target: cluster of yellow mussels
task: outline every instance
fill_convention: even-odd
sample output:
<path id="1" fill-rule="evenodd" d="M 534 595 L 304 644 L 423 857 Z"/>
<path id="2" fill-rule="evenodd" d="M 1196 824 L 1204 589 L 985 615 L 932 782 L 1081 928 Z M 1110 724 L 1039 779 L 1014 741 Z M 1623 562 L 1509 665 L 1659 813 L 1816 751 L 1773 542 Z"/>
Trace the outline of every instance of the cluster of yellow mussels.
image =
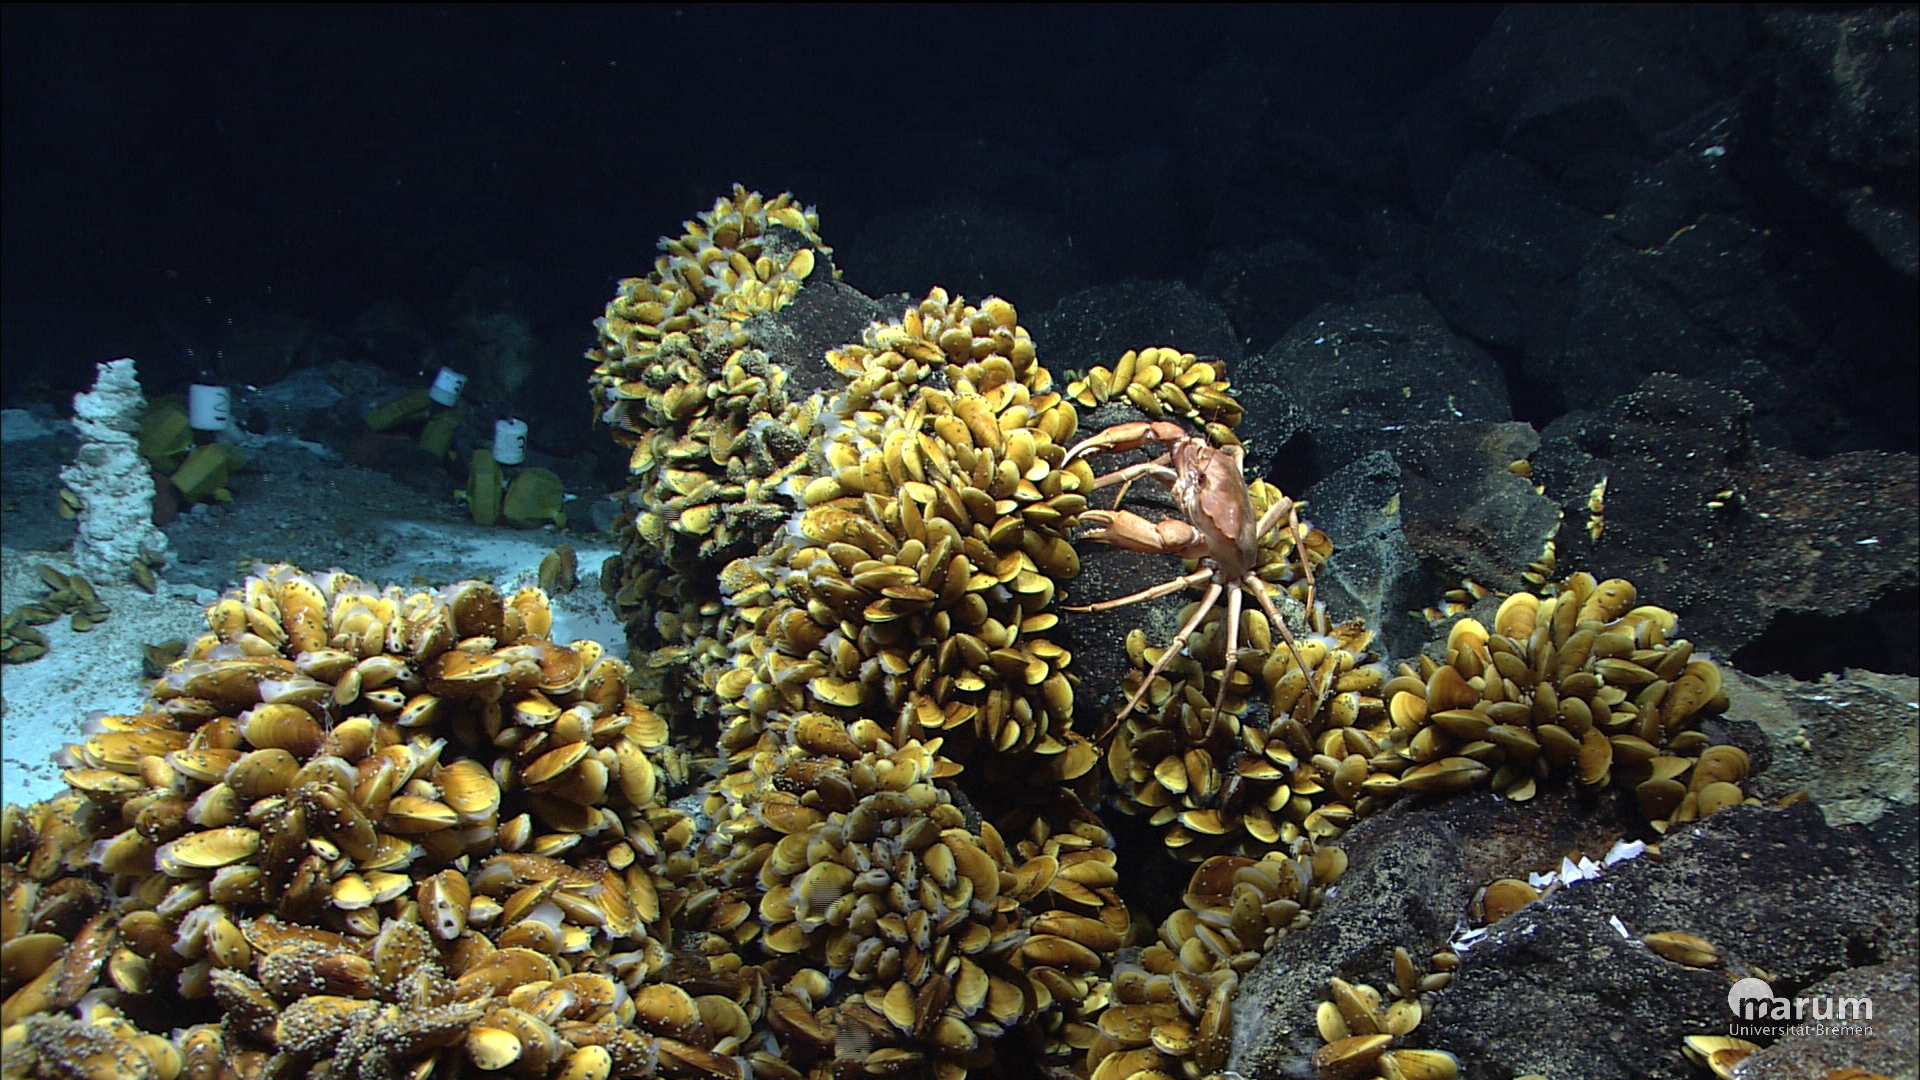
<path id="1" fill-rule="evenodd" d="M 791 499 L 780 494 L 785 481 L 805 460 L 817 399 L 794 401 L 787 389 L 788 373 L 751 343 L 745 321 L 788 304 L 830 250 L 818 238 L 818 217 L 785 194 L 771 199 L 738 187 L 685 227 L 683 236 L 662 240 L 663 252 L 648 276 L 624 280 L 599 321 L 591 384 L 596 413 L 631 454 L 618 579 L 605 583 L 623 620 L 661 644 L 652 669 L 719 654 L 711 629 L 719 613 L 712 572 L 725 559 L 753 551 L 767 540 L 791 511 Z"/>
<path id="2" fill-rule="evenodd" d="M 1274 850 L 1259 859 L 1228 855 L 1210 857 L 1195 870 L 1182 897 L 1182 904 L 1159 926 L 1157 939 L 1139 951 L 1134 962 L 1117 965 L 1112 976 L 1110 1002 L 1098 1017 L 1096 1038 L 1085 1049 L 1089 1080 L 1125 1080 L 1138 1076 L 1198 1079 L 1220 1075 L 1232 1043 L 1232 1004 L 1241 978 L 1280 935 L 1304 927 L 1346 868 L 1345 854 L 1335 847 L 1315 848 L 1305 840 L 1294 857 Z"/>
<path id="3" fill-rule="evenodd" d="M 1240 415 L 1221 370 L 1171 349 L 1137 351 L 1056 393 L 1011 305 L 992 298 L 975 307 L 941 291 L 826 358 L 848 382 L 838 394 L 795 407 L 811 437 L 805 461 L 779 475 L 797 510 L 770 543 L 720 570 L 723 654 L 697 668 L 723 716 L 722 751 L 730 766 L 707 800 L 716 826 L 701 859 L 710 868 L 686 926 L 704 927 L 717 970 L 758 959 L 779 975 L 769 1012 L 795 1067 L 842 1074 L 853 1056 L 876 1062 L 867 1070 L 955 1076 L 991 1061 L 991 1042 L 1038 1029 L 1044 1051 L 1091 1077 L 1211 1076 L 1224 1066 L 1236 980 L 1280 934 L 1304 925 L 1345 862 L 1330 840 L 1399 791 L 1452 791 L 1486 779 L 1501 760 L 1466 781 L 1447 759 L 1490 760 L 1488 748 L 1417 733 L 1387 701 L 1446 664 L 1404 669 L 1397 683 L 1370 652 L 1371 633 L 1358 623 L 1333 627 L 1313 600 L 1311 569 L 1331 553 L 1326 536 L 1310 528 L 1262 536 L 1259 572 L 1308 631 L 1298 654 L 1278 647 L 1262 613 L 1247 610 L 1222 712 L 1210 706 L 1226 663 L 1218 612 L 1162 674 L 1106 755 L 1125 808 L 1150 814 L 1176 853 L 1202 863 L 1185 898 L 1132 968 L 1113 969 L 1104 956 L 1133 941 L 1125 908 L 1113 890 L 1111 836 L 1079 803 L 1099 751 L 1073 730 L 1071 656 L 1050 641 L 1056 592 L 1079 568 L 1069 536 L 1094 487 L 1085 462 L 1061 466 L 1084 408 L 1123 398 L 1152 416 L 1182 416 L 1227 445 Z M 1012 846 L 955 795 L 960 760 L 1034 751 L 1018 769 L 1057 801 L 1044 811 L 1024 810 L 1033 839 Z M 1405 1048 L 1411 1005 L 1397 1007 L 1386 1042 L 1329 1067 L 1443 1075 L 1450 1057 Z M 1126 644 L 1141 670 L 1163 657 L 1137 631 Z M 1283 496 L 1258 480 L 1249 487 L 1255 514 Z"/>
<path id="4" fill-rule="evenodd" d="M 45 636 L 35 628 L 68 616 L 70 628 L 80 632 L 89 631 L 109 617 L 112 611 L 99 597 L 90 582 L 78 573 L 69 575 L 42 564 L 35 569 L 50 592 L 41 599 L 19 605 L 0 619 L 0 662 L 11 663 L 27 662 L 43 656 L 48 648 Z M 151 590 L 152 570 L 144 559 L 134 562 L 135 577 Z"/>
<path id="5" fill-rule="evenodd" d="M 1740 801 L 1746 758 L 1693 730 L 1699 716 L 1724 706 L 1716 669 L 1674 636 L 1672 614 L 1635 604 L 1630 585 L 1582 577 L 1506 600 L 1490 631 L 1469 619 L 1454 626 L 1446 657 L 1387 671 L 1361 624 L 1332 625 L 1314 599 L 1313 572 L 1332 548 L 1310 525 L 1260 537 L 1259 567 L 1299 646 L 1247 609 L 1230 659 L 1217 609 L 1099 746 L 1106 718 L 1076 715 L 1072 655 L 1057 639 L 1060 592 L 1081 568 L 1071 535 L 1096 488 L 1091 466 L 1067 459 L 1084 409 L 1123 399 L 1154 417 L 1183 417 L 1227 445 L 1241 413 L 1218 366 L 1172 349 L 1142 349 L 1059 390 L 1008 302 L 967 303 L 940 290 L 824 358 L 841 385 L 799 397 L 752 337 L 753 318 L 792 301 L 828 250 L 811 211 L 739 189 L 667 242 L 651 275 L 623 282 L 600 325 L 592 387 L 598 413 L 630 452 L 629 513 L 605 582 L 632 640 L 653 646 L 639 672 L 591 642 L 555 643 L 546 594 L 470 582 L 427 593 L 266 566 L 207 610 L 208 631 L 154 683 L 143 712 L 100 719 L 77 748 L 64 797 L 5 815 L 0 843 L 0 1018 L 8 1078 L 451 1077 L 713 1080 L 958 1080 L 1028 1062 L 1086 1080 L 1208 1080 L 1226 1069 L 1238 983 L 1280 936 L 1306 926 L 1347 867 L 1338 834 L 1401 792 L 1448 792 L 1486 784 L 1517 800 L 1559 769 L 1591 788 L 1630 784 L 1658 828 Z M 1412 1048 L 1422 993 L 1445 981 L 1396 967 L 1394 989 L 1331 986 L 1317 1076 L 1452 1077 L 1450 1056 Z M 1152 929 L 1120 899 L 1114 836 L 1090 808 L 1105 777 L 1194 869 L 1178 909 Z M 669 734 L 669 709 L 718 724 L 717 776 L 697 777 Z M 1125 643 L 1138 673 L 1167 657 L 1138 630 Z M 1255 480 L 1248 509 L 1257 516 L 1284 496 Z"/>
<path id="6" fill-rule="evenodd" d="M 722 570 L 734 665 L 712 677 L 727 725 L 721 745 L 733 768 L 709 799 L 716 866 L 706 929 L 738 951 L 757 941 L 762 956 L 802 959 L 809 978 L 775 994 L 775 1028 L 815 1033 L 790 1061 L 843 1072 L 849 1055 L 951 1078 L 992 1061 L 992 1040 L 1039 1031 L 1039 1053 L 1090 1078 L 1212 1077 L 1225 1065 L 1237 981 L 1279 934 L 1304 926 L 1346 860 L 1302 830 L 1268 831 L 1264 859 L 1220 855 L 1201 865 L 1184 901 L 1130 967 L 1114 970 L 1111 957 L 1135 937 L 1117 893 L 1110 834 L 1077 798 L 1098 751 L 1073 728 L 1071 658 L 1041 635 L 1055 626 L 1054 594 L 1079 568 L 1068 535 L 1094 486 L 1085 463 L 1062 465 L 1078 416 L 1055 392 L 1011 306 L 991 298 L 975 309 L 937 290 L 919 305 L 827 358 L 850 383 L 821 409 L 822 433 L 813 469 L 794 478 L 804 507 L 773 546 Z M 1289 679 L 1261 622 L 1246 634 L 1249 661 L 1270 663 L 1310 719 L 1382 685 L 1385 670 L 1359 662 L 1367 637 L 1356 627 L 1307 654 L 1318 682 L 1309 696 L 1303 674 Z M 999 823 L 1027 839 L 1010 846 L 993 823 L 974 820 L 947 782 L 983 753 L 1043 781 L 1052 803 Z M 1298 562 L 1330 553 L 1324 534 L 1263 537 L 1260 570 L 1283 590 L 1311 581 Z M 1193 653 L 1221 652 L 1216 625 L 1197 638 Z M 1252 490 L 1256 513 L 1282 496 L 1258 482 Z"/>
<path id="7" fill-rule="evenodd" d="M 783 1063 L 754 1061 L 762 1075 L 910 1074 L 956 1080 L 995 1061 L 996 1045 L 1017 1031 L 1060 1059 L 1073 1051 L 1066 1027 L 1079 1022 L 1106 955 L 1124 943 L 1129 914 L 1111 887 L 1117 881 L 1110 836 L 1085 812 L 1036 816 L 1008 842 L 993 824 L 976 820 L 938 783 L 940 739 L 894 743 L 870 720 L 846 727 L 824 718 L 800 728 L 789 750 L 754 753 L 750 767 L 722 779 L 712 800 L 715 822 L 707 892 L 689 901 L 680 923 L 691 933 L 706 933 L 721 969 L 755 956 L 781 977 L 766 1009 L 772 1028 L 782 1038 Z"/>
<path id="8" fill-rule="evenodd" d="M 762 477 L 791 510 L 779 535 L 716 574 L 726 606 L 690 614 L 683 585 L 630 598 L 659 623 L 716 627 L 726 649 L 693 648 L 691 670 L 720 707 L 727 772 L 708 792 L 713 829 L 702 848 L 700 878 L 675 916 L 686 941 L 699 942 L 715 978 L 767 971 L 767 1014 L 781 1053 L 750 1057 L 755 1069 L 958 1076 L 993 1060 L 993 1045 L 1020 1031 L 1062 1062 L 1091 1043 L 1088 995 L 1097 1001 L 1101 955 L 1121 946 L 1130 920 L 1116 893 L 1111 835 L 1069 794 L 1022 822 L 1011 843 L 955 796 L 950 781 L 969 749 L 1042 754 L 1060 776 L 1090 774 L 1096 753 L 1072 728 L 1071 655 L 1047 639 L 1058 585 L 1079 570 L 1069 534 L 1093 477 L 1086 464 L 1062 467 L 1078 413 L 1056 393 L 1011 305 L 991 298 L 976 308 L 936 290 L 922 303 L 825 358 L 846 384 L 790 408 L 784 427 L 809 434 L 808 451 Z M 717 432 L 778 430 L 766 418 L 690 404 L 691 369 L 665 370 L 658 349 L 650 372 L 658 403 L 630 385 L 606 415 L 632 427 L 635 471 L 655 470 L 663 485 L 640 493 L 636 537 L 649 542 L 687 518 L 672 498 L 702 491 L 684 463 L 710 473 Z M 672 342 L 738 364 L 752 353 L 720 318 L 696 312 L 707 341 Z M 659 283 L 625 287 L 605 326 L 625 300 L 656 301 Z M 768 364 L 769 390 L 781 390 L 785 374 Z"/>
<path id="9" fill-rule="evenodd" d="M 336 1075 L 387 1076 L 498 1068 L 511 1059 L 519 1076 L 608 1076 L 607 1051 L 648 1021 L 642 992 L 671 962 L 665 941 L 648 930 L 661 919 L 662 888 L 693 870 L 691 822 L 661 804 L 678 759 L 665 747 L 666 725 L 626 693 L 627 666 L 590 643 L 554 644 L 546 595 L 532 588 L 508 597 L 478 581 L 431 593 L 373 588 L 350 576 L 266 566 L 207 610 L 208 631 L 152 687 L 144 712 L 98 718 L 66 773 L 69 795 L 5 815 L 0 885 L 8 1075 L 172 1077 L 298 1075 L 325 1061 Z M 216 1002 L 225 1018 L 160 1035 L 177 1019 L 146 1004 L 174 996 Z"/>
<path id="10" fill-rule="evenodd" d="M 1212 689 L 1223 667 L 1221 619 L 1209 621 L 1148 691 L 1143 707 L 1123 723 L 1108 753 L 1109 773 L 1129 793 L 1131 806 L 1163 828 L 1168 846 L 1189 859 L 1228 849 L 1255 853 L 1294 842 L 1303 834 L 1324 842 L 1399 794 L 1464 791 L 1487 784 L 1510 799 L 1525 800 L 1557 769 L 1595 791 L 1616 783 L 1633 787 L 1646 820 L 1658 831 L 1742 801 L 1749 760 L 1737 746 L 1711 746 L 1696 722 L 1725 708 L 1718 668 L 1671 634 L 1678 623 L 1671 611 L 1636 604 L 1632 584 L 1575 573 L 1545 597 L 1519 592 L 1502 602 L 1492 632 L 1474 619 L 1461 619 L 1450 630 L 1445 663 L 1427 657 L 1390 677 L 1367 650 L 1371 634 L 1357 624 L 1330 627 L 1317 609 L 1307 617 L 1314 634 L 1300 642 L 1305 674 L 1287 649 L 1272 649 L 1268 624 L 1259 612 L 1244 611 L 1241 640 L 1251 645 L 1232 672 L 1226 708 L 1214 716 Z M 1128 642 L 1135 668 L 1146 669 L 1162 657 L 1138 635 Z"/>
<path id="11" fill-rule="evenodd" d="M 1697 722 L 1726 708 L 1718 666 L 1694 654 L 1690 641 L 1673 637 L 1678 618 L 1665 608 L 1638 604 L 1631 582 L 1576 573 L 1563 581 L 1552 596 L 1516 592 L 1501 603 L 1490 630 L 1475 619 L 1462 619 L 1449 632 L 1445 664 L 1424 657 L 1418 670 L 1406 666 L 1382 689 L 1402 767 L 1394 786 L 1399 790 L 1460 791 L 1486 784 L 1515 801 L 1533 797 L 1541 779 L 1568 772 L 1586 789 L 1631 786 L 1646 820 L 1659 832 L 1745 800 L 1740 785 L 1751 767 L 1746 753 L 1733 745 L 1711 745 Z"/>
<path id="12" fill-rule="evenodd" d="M 820 410 L 822 433 L 807 469 L 793 479 L 799 507 L 785 532 L 762 553 L 730 563 L 721 573 L 732 666 L 708 670 L 724 724 L 720 745 L 731 766 L 707 801 L 715 826 L 707 847 L 715 895 L 701 904 L 707 931 L 780 970 L 805 964 L 775 995 L 770 1013 L 793 1063 L 834 1074 L 863 1059 L 867 1071 L 957 1078 L 994 1061 L 995 1044 L 1025 1038 L 1062 1064 L 1093 1042 L 1089 1000 L 1100 1001 L 1103 958 L 1126 942 L 1130 916 L 1117 894 L 1111 834 L 1058 782 L 1092 772 L 1094 748 L 1072 729 L 1071 655 L 1043 635 L 1056 624 L 1055 593 L 1079 568 L 1068 535 L 1093 479 L 1087 465 L 1063 465 L 1078 416 L 1056 393 L 1011 305 L 992 298 L 975 308 L 936 289 L 925 301 L 826 358 L 848 382 Z M 950 785 L 975 751 L 1039 763 L 1033 796 L 1009 841 Z"/>
<path id="13" fill-rule="evenodd" d="M 1324 1043 L 1311 1060 L 1315 1075 L 1322 1080 L 1456 1080 L 1460 1072 L 1459 1061 L 1446 1051 L 1408 1047 L 1407 1040 L 1426 1015 L 1421 994 L 1446 988 L 1460 957 L 1448 950 L 1432 955 L 1432 971 L 1422 975 L 1408 951 L 1396 946 L 1392 958 L 1392 977 L 1384 993 L 1372 984 L 1331 977 L 1315 1017 L 1317 1031 Z"/>
<path id="14" fill-rule="evenodd" d="M 1233 433 L 1243 415 L 1243 408 L 1232 394 L 1223 366 L 1171 348 L 1161 347 L 1126 351 L 1111 369 L 1095 365 L 1083 377 L 1070 379 L 1065 392 L 1068 399 L 1090 410 L 1111 402 L 1125 402 L 1156 420 L 1176 416 L 1204 426 L 1208 435 L 1219 445 L 1234 445 L 1239 441 Z"/>
<path id="15" fill-rule="evenodd" d="M 768 550 L 728 565 L 720 576 L 729 609 L 731 667 L 712 676 L 726 724 L 721 747 L 732 756 L 781 741 L 780 729 L 816 714 L 851 723 L 870 716 L 907 733 L 951 733 L 1003 752 L 1059 755 L 1062 779 L 1086 774 L 1096 755 L 1072 729 L 1071 654 L 1044 635 L 1059 622 L 1053 605 L 1061 583 L 1077 574 L 1080 561 L 1068 537 L 1093 483 L 1085 462 L 1064 463 L 1078 414 L 1056 393 L 1011 305 L 992 298 L 976 309 L 937 290 L 897 323 L 870 327 L 863 343 L 832 352 L 828 361 L 850 381 L 821 411 L 825 429 L 812 471 L 794 478 L 804 506 Z"/>

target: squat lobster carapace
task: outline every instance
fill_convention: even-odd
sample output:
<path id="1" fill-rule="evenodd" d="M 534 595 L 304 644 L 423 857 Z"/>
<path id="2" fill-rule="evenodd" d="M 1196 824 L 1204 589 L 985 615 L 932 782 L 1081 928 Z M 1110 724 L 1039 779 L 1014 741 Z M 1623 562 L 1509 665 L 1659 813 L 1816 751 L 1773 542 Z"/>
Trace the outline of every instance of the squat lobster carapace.
<path id="1" fill-rule="evenodd" d="M 1185 518 L 1154 522 L 1128 511 L 1117 509 L 1084 511 L 1079 520 L 1092 527 L 1085 537 L 1137 552 L 1174 555 L 1200 562 L 1197 570 L 1130 595 L 1066 610 L 1077 612 L 1103 611 L 1152 600 L 1203 584 L 1207 587 L 1200 603 L 1110 725 L 1095 740 L 1101 742 L 1143 701 L 1155 679 L 1181 650 L 1222 597 L 1226 595 L 1226 662 L 1205 737 L 1209 737 L 1224 704 L 1238 652 L 1241 615 L 1245 594 L 1251 593 L 1279 634 L 1307 681 L 1308 695 L 1317 699 L 1318 691 L 1289 628 L 1277 610 L 1259 573 L 1260 539 L 1284 520 L 1302 560 L 1311 602 L 1312 579 L 1310 561 L 1303 542 L 1295 503 L 1283 495 L 1256 518 L 1243 470 L 1244 450 L 1238 446 L 1217 447 L 1170 421 L 1143 421 L 1117 424 L 1071 447 L 1062 465 L 1087 454 L 1134 449 L 1151 442 L 1165 446 L 1166 452 L 1153 460 L 1120 469 L 1096 479 L 1095 488 L 1151 477 L 1165 482 Z"/>

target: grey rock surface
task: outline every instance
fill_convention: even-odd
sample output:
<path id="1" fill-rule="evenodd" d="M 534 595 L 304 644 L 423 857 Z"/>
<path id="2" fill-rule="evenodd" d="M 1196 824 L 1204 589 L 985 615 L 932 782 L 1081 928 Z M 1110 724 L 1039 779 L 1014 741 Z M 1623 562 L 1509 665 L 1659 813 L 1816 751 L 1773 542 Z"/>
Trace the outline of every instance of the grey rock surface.
<path id="1" fill-rule="evenodd" d="M 1920 873 L 1920 858 L 1916 858 L 1916 792 L 1920 787 L 1920 679 L 1855 670 L 1816 682 L 1801 682 L 1783 674 L 1758 678 L 1725 668 L 1723 685 L 1730 702 L 1729 714 L 1756 725 L 1766 735 L 1768 763 L 1763 782 L 1781 794 L 1807 791 L 1830 826 L 1862 825 L 1912 874 Z"/>
<path id="2" fill-rule="evenodd" d="M 1331 976 L 1381 987 L 1390 986 L 1393 949 L 1403 946 L 1421 968 L 1458 933 L 1478 885 L 1495 878 L 1553 868 L 1570 849 L 1603 854 L 1620 834 L 1620 821 L 1562 785 L 1551 785 L 1530 803 L 1514 803 L 1485 792 L 1449 799 L 1406 799 L 1350 829 L 1339 842 L 1350 858 L 1349 867 L 1307 929 L 1284 936 L 1243 980 L 1235 1006 L 1235 1048 L 1231 1067 L 1244 1076 L 1296 1075 L 1320 1044 L 1313 1014 Z"/>
<path id="3" fill-rule="evenodd" d="M 1539 439 L 1525 423 L 1438 419 L 1404 424 L 1391 450 L 1377 450 L 1348 464 L 1306 490 L 1309 518 L 1335 542 L 1321 593 L 1335 621 L 1361 616 L 1377 631 L 1389 657 L 1404 657 L 1420 650 L 1431 630 L 1417 614 L 1466 577 L 1504 593 L 1531 587 L 1522 576 L 1560 526 L 1561 511 L 1509 466 L 1532 453 Z"/>
<path id="4" fill-rule="evenodd" d="M 1527 458 L 1539 445 L 1538 437 L 1527 423 L 1456 420 L 1408 424 L 1395 455 L 1403 471 L 1402 505 L 1409 545 L 1450 578 L 1469 577 L 1492 589 L 1509 592 L 1529 587 L 1520 575 L 1537 559 L 1560 527 L 1561 511 L 1534 489 L 1532 481 L 1510 470 L 1513 463 Z"/>
<path id="5" fill-rule="evenodd" d="M 1377 450 L 1341 468 L 1306 491 L 1307 515 L 1312 524 L 1336 540 L 1334 550 L 1319 579 L 1319 597 L 1336 623 L 1359 617 L 1376 629 L 1383 653 L 1392 658 L 1417 653 L 1432 632 L 1425 622 L 1413 614 L 1431 602 L 1438 591 L 1405 534 L 1401 493 L 1402 471 L 1391 453 Z"/>
<path id="6" fill-rule="evenodd" d="M 1884 963 L 1841 972 L 1806 987 L 1800 993 L 1808 997 L 1867 998 L 1873 1005 L 1872 1023 L 1864 1025 L 1872 1034 L 1856 1031 L 1810 1031 L 1787 1035 L 1745 1060 L 1740 1067 L 1741 1080 L 1799 1080 L 1806 1077 L 1826 1077 L 1850 1068 L 1878 1074 L 1892 1080 L 1914 1080 L 1920 1073 L 1915 1047 L 1920 1045 L 1920 979 L 1916 975 L 1916 957 L 1910 953 Z"/>

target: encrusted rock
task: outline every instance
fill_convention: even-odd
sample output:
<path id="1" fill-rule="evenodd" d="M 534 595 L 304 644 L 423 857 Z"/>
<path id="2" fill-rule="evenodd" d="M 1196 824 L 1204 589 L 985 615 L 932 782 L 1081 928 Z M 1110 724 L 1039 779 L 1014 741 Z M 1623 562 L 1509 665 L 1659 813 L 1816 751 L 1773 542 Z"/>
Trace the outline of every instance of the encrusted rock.
<path id="1" fill-rule="evenodd" d="M 74 396 L 74 423 L 82 441 L 74 463 L 61 469 L 61 480 L 81 499 L 73 550 L 76 567 L 84 574 L 106 580 L 125 581 L 135 560 L 163 558 L 168 539 L 151 521 L 155 491 L 151 474 L 139 451 L 140 422 L 146 403 L 131 357 L 97 364 L 98 374 L 92 391 Z"/>
<path id="2" fill-rule="evenodd" d="M 1783 674 L 1756 678 L 1733 671 L 1725 683 L 1731 714 L 1754 723 L 1765 735 L 1770 762 L 1764 776 L 1770 789 L 1785 794 L 1805 789 L 1830 825 L 1863 825 L 1912 875 L 1917 868 L 1915 827 L 1917 738 L 1920 728 L 1915 677 L 1850 670 L 1841 677 L 1803 683 Z"/>

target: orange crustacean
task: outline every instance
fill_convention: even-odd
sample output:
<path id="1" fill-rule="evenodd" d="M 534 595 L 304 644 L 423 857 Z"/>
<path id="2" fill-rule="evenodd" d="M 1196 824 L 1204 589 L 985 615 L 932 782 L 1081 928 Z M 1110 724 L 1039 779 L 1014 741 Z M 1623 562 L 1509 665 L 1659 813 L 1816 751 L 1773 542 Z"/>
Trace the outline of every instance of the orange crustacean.
<path id="1" fill-rule="evenodd" d="M 1303 545 L 1296 503 L 1283 495 L 1256 518 L 1243 470 L 1244 449 L 1240 445 L 1220 447 L 1170 421 L 1138 421 L 1114 425 L 1071 447 L 1064 463 L 1088 454 L 1135 449 L 1152 442 L 1165 447 L 1165 452 L 1152 460 L 1121 468 L 1097 478 L 1095 488 L 1151 477 L 1166 483 L 1185 520 L 1174 518 L 1155 522 L 1118 507 L 1124 487 L 1112 510 L 1085 510 L 1080 521 L 1093 527 L 1085 537 L 1133 551 L 1198 560 L 1196 570 L 1129 595 L 1066 610 L 1080 612 L 1102 611 L 1156 599 L 1202 584 L 1207 588 L 1198 606 L 1100 738 L 1104 739 L 1143 699 L 1154 681 L 1226 594 L 1226 657 L 1208 735 L 1223 706 L 1238 645 L 1243 596 L 1250 592 L 1282 638 L 1295 663 L 1308 676 L 1310 693 L 1318 695 L 1289 627 L 1278 612 L 1258 571 L 1260 539 L 1284 521 L 1300 551 L 1311 604 L 1312 575 Z"/>

